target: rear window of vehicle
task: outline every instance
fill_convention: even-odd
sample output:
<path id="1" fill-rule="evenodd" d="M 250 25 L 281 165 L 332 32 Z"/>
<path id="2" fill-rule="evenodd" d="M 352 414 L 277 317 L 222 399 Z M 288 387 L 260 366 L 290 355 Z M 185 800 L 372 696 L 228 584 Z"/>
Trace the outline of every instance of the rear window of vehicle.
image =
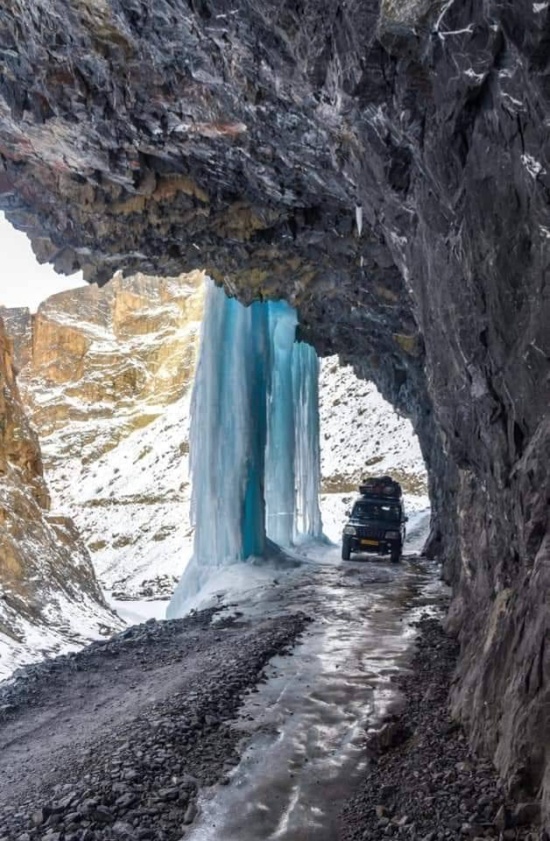
<path id="1" fill-rule="evenodd" d="M 401 509 L 399 505 L 388 504 L 384 503 L 358 502 L 353 506 L 352 516 L 361 519 L 392 521 L 399 521 L 401 518 Z"/>

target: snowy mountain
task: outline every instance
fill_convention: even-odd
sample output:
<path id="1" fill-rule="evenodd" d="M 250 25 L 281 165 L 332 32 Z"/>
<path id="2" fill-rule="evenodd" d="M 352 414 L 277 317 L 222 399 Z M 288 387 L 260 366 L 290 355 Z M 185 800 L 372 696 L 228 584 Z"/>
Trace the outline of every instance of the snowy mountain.
<path id="1" fill-rule="evenodd" d="M 103 586 L 117 598 L 169 597 L 192 551 L 192 532 L 189 521 L 190 491 L 188 476 L 189 391 L 184 396 L 166 407 L 163 414 L 143 428 L 136 429 L 106 453 L 84 465 L 74 458 L 51 469 L 48 474 L 53 497 L 64 510 L 71 511 L 93 558 L 94 567 Z M 45 452 L 56 449 L 56 436 L 52 435 L 44 440 Z"/>
<path id="2" fill-rule="evenodd" d="M 55 295 L 42 304 L 34 317 L 26 310 L 4 310 L 4 318 L 14 342 L 22 396 L 40 438 L 49 487 L 56 507 L 75 519 L 103 586 L 125 596 L 170 595 L 190 548 L 187 470 L 189 390 L 193 375 L 203 303 L 203 276 L 199 272 L 163 280 L 140 275 L 130 278 L 115 277 L 105 288 L 90 286 Z"/>
<path id="3" fill-rule="evenodd" d="M 336 356 L 321 360 L 320 386 L 321 461 L 322 488 L 325 493 L 355 491 L 361 479 L 389 473 L 400 482 L 408 493 L 424 495 L 427 491 L 427 476 L 418 441 L 408 420 L 401 418 L 380 394 L 374 384 L 357 379 L 351 367 L 340 367 Z"/>
<path id="4" fill-rule="evenodd" d="M 13 336 L 20 391 L 43 446 L 45 469 L 49 472 L 75 458 L 84 464 L 91 463 L 114 447 L 135 429 L 145 426 L 163 413 L 165 407 L 179 398 L 186 390 L 193 375 L 203 300 L 203 275 L 199 272 L 172 278 L 153 278 L 143 275 L 126 278 L 116 275 L 106 287 L 88 286 L 57 294 L 46 300 L 33 317 L 28 310 L 0 310 L 9 334 Z"/>
<path id="5" fill-rule="evenodd" d="M 0 680 L 19 666 L 36 659 L 79 647 L 90 639 L 109 634 L 123 625 L 109 609 L 98 585 L 89 554 L 70 517 L 51 508 L 49 491 L 44 481 L 41 454 L 37 437 L 26 417 L 15 378 L 12 349 L 0 318 L 0 516 Z"/>

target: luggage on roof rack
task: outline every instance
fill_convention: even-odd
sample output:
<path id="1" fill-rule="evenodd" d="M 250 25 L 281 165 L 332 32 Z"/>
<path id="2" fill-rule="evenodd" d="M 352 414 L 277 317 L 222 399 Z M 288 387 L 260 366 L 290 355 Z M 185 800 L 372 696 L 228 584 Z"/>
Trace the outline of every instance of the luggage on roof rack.
<path id="1" fill-rule="evenodd" d="M 390 499 L 400 499 L 402 496 L 402 490 L 400 484 L 387 475 L 382 477 L 370 478 L 363 481 L 359 486 L 359 492 L 363 495 L 375 496 Z"/>

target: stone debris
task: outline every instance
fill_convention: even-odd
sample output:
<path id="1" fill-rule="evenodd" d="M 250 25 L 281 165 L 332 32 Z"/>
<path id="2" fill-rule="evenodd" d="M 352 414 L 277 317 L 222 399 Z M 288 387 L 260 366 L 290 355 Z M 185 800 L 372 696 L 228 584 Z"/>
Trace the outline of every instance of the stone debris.
<path id="1" fill-rule="evenodd" d="M 161 623 L 153 620 L 128 629 L 109 641 L 95 643 L 80 652 L 21 669 L 13 680 L 0 685 L 0 773 L 4 782 L 0 794 L 0 841 L 179 841 L 198 814 L 196 799 L 200 788 L 227 779 L 227 771 L 239 761 L 239 733 L 230 726 L 245 694 L 254 687 L 271 657 L 287 652 L 308 622 L 303 613 L 249 624 L 232 618 L 211 622 L 216 610 L 206 610 L 182 620 Z M 33 720 L 45 709 L 68 720 L 67 698 L 76 709 L 82 701 L 75 682 L 84 675 L 92 677 L 92 684 L 107 681 L 114 663 L 122 685 L 134 671 L 136 681 L 151 681 L 151 690 L 164 673 L 181 671 L 183 681 L 181 690 L 152 700 L 146 707 L 130 707 L 124 719 L 111 726 L 106 722 L 86 740 L 53 752 L 46 767 L 30 762 L 27 767 L 13 772 L 2 766 L 2 745 L 9 746 L 12 733 L 28 719 Z M 201 667 L 194 679 L 185 682 L 185 674 L 198 651 Z M 32 752 L 35 736 L 30 732 L 27 742 Z M 121 692 L 120 701 L 126 703 L 129 695 Z M 153 665 L 161 671 L 149 674 Z"/>
<path id="2" fill-rule="evenodd" d="M 404 695 L 397 714 L 390 712 L 379 731 L 367 734 L 367 751 L 370 761 L 366 776 L 360 790 L 343 811 L 341 841 L 373 841 L 390 837 L 415 841 L 448 841 L 492 839 L 522 839 L 529 841 L 549 840 L 547 834 L 537 826 L 540 814 L 540 804 L 531 801 L 514 803 L 488 760 L 477 756 L 470 750 L 464 730 L 450 718 L 448 700 L 450 684 L 458 656 L 458 643 L 444 633 L 440 621 L 425 617 L 419 622 L 420 634 L 410 670 L 397 681 Z"/>

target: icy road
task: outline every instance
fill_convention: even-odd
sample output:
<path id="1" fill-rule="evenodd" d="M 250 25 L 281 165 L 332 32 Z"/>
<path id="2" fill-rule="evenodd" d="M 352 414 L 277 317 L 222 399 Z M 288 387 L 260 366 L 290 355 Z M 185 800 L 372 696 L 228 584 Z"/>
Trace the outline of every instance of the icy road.
<path id="1" fill-rule="evenodd" d="M 131 841 L 269 841 L 335 841 L 339 836 L 339 814 L 365 764 L 365 730 L 374 724 L 393 698 L 392 676 L 401 668 L 414 631 L 410 623 L 425 607 L 437 602 L 441 590 L 435 566 L 410 553 L 399 566 L 382 559 L 358 559 L 342 564 L 337 547 L 316 546 L 301 564 L 246 568 L 248 587 L 235 604 L 230 591 L 243 583 L 235 566 L 204 596 L 219 608 L 171 622 L 150 622 L 130 628 L 117 638 L 27 669 L 16 679 L 0 685 L 0 841 L 26 840 Z M 425 515 L 410 532 L 420 540 Z M 218 599 L 220 583 L 228 594 Z"/>
<path id="2" fill-rule="evenodd" d="M 345 564 L 339 560 L 340 547 L 313 548 L 311 560 L 298 571 L 280 574 L 267 588 L 261 578 L 245 599 L 239 599 L 239 608 L 246 617 L 276 615 L 282 611 L 304 610 L 315 619 L 291 657 L 276 657 L 269 665 L 267 682 L 260 685 L 243 706 L 238 723 L 247 745 L 239 765 L 231 772 L 229 785 L 215 787 L 201 795 L 201 814 L 189 835 L 190 841 L 331 841 L 339 837 L 339 812 L 365 766 L 365 731 L 377 722 L 395 697 L 391 679 L 402 666 L 414 632 L 411 622 L 440 599 L 443 589 L 432 566 L 415 555 L 425 536 L 428 514 L 421 514 L 411 530 L 407 557 L 401 565 L 392 565 L 388 560 L 359 557 Z"/>

